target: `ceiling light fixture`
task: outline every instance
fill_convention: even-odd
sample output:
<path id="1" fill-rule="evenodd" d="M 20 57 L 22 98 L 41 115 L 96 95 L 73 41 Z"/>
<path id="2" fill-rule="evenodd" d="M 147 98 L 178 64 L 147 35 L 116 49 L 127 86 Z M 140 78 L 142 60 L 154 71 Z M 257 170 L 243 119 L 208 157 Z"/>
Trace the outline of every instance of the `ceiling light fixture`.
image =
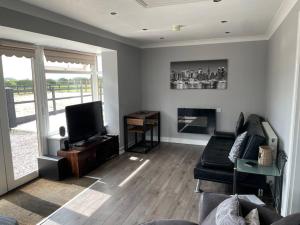
<path id="1" fill-rule="evenodd" d="M 115 12 L 110 12 L 111 15 L 117 15 L 119 13 Z"/>
<path id="2" fill-rule="evenodd" d="M 146 28 L 141 29 L 144 31 L 145 31 L 149 30 Z"/>
<path id="3" fill-rule="evenodd" d="M 172 27 L 172 31 L 181 31 L 181 28 L 185 26 L 183 25 L 173 25 Z"/>
<path id="4" fill-rule="evenodd" d="M 227 23 L 229 21 L 225 20 L 222 20 L 221 23 Z"/>

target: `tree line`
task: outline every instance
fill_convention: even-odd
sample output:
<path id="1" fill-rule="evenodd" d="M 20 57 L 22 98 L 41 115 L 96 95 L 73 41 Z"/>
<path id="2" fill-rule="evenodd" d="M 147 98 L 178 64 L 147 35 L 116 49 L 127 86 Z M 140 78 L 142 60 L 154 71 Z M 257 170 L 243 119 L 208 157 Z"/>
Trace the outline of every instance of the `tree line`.
<path id="1" fill-rule="evenodd" d="M 85 84 L 89 84 L 91 79 L 79 77 L 76 77 L 71 79 L 61 78 L 57 80 L 51 79 L 46 79 L 48 85 L 56 86 L 57 85 L 59 86 L 69 84 L 74 84 L 74 85 L 82 83 Z M 23 79 L 19 80 L 12 78 L 5 78 L 4 82 L 6 87 L 12 87 L 21 86 L 32 87 L 33 85 L 33 81 L 29 79 Z"/>

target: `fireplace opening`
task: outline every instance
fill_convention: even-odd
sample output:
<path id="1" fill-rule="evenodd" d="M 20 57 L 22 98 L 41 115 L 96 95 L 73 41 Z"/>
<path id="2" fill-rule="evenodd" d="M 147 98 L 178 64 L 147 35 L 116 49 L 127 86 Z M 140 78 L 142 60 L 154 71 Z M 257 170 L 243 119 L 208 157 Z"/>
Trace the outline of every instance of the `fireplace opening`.
<path id="1" fill-rule="evenodd" d="M 208 109 L 186 108 L 178 108 L 177 113 L 178 111 L 178 121 L 177 125 L 179 134 L 180 133 L 186 133 L 205 134 L 214 134 L 214 133 L 216 129 L 216 109 Z"/>

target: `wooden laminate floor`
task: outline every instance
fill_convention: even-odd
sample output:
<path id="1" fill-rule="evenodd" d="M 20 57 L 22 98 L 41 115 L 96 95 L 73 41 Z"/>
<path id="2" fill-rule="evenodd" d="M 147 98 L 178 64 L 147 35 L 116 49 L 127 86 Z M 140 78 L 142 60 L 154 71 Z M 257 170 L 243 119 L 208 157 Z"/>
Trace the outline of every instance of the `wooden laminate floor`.
<path id="1" fill-rule="evenodd" d="M 50 217 L 40 224 L 47 225 L 53 224 L 74 225 L 133 225 L 156 219 L 168 218 L 184 219 L 196 222 L 198 215 L 198 208 L 199 194 L 194 193 L 196 182 L 193 178 L 193 169 L 197 160 L 201 155 L 203 147 L 190 145 L 162 143 L 147 154 L 126 153 L 112 160 L 90 173 L 89 176 L 102 178 L 70 202 L 50 216 Z M 202 189 L 207 191 L 226 192 L 229 188 L 222 184 L 212 183 L 208 182 L 203 184 Z"/>

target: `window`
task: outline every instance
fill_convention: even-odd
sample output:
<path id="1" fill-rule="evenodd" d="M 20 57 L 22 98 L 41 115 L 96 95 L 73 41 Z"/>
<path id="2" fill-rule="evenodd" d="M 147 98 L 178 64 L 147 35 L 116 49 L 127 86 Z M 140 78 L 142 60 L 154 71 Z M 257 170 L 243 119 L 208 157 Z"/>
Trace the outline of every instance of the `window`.
<path id="1" fill-rule="evenodd" d="M 48 106 L 49 118 L 49 133 L 54 134 L 58 132 L 60 126 L 66 126 L 65 111 L 66 106 L 84 103 L 93 101 L 95 98 L 93 97 L 92 72 L 91 66 L 82 64 L 59 62 L 53 62 L 45 61 L 46 74 L 47 88 Z"/>

